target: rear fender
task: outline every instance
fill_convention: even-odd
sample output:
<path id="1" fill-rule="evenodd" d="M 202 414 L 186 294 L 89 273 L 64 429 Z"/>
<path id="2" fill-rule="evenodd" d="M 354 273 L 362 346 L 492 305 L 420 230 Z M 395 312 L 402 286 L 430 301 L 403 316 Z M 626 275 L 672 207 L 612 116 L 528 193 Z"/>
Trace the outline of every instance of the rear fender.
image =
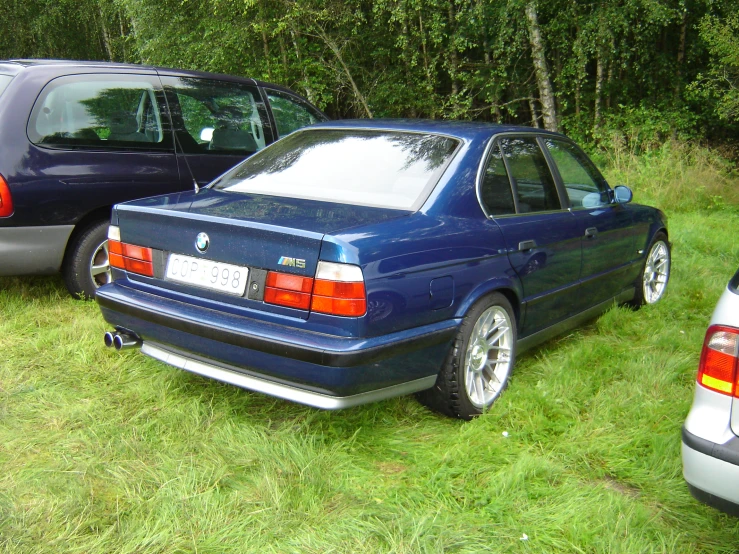
<path id="1" fill-rule="evenodd" d="M 471 291 L 459 305 L 454 317 L 462 318 L 476 302 L 491 293 L 496 292 L 504 294 L 511 303 L 514 310 L 518 326 L 520 328 L 522 321 L 521 299 L 523 295 L 522 287 L 518 279 L 507 278 L 497 278 L 489 280 L 479 285 Z"/>

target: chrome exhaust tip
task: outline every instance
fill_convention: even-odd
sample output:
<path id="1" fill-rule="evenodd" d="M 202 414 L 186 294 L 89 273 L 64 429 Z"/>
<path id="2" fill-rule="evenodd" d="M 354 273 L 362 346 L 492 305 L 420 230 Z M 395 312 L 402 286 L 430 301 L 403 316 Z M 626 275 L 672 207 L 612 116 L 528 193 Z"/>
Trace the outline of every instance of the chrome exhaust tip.
<path id="1" fill-rule="evenodd" d="M 114 344 L 115 333 L 109 331 L 104 334 L 104 343 L 106 347 L 112 347 Z"/>
<path id="2" fill-rule="evenodd" d="M 124 349 L 136 347 L 140 346 L 142 342 L 138 337 L 131 335 L 123 333 L 117 333 L 113 338 L 113 345 L 117 351 Z"/>

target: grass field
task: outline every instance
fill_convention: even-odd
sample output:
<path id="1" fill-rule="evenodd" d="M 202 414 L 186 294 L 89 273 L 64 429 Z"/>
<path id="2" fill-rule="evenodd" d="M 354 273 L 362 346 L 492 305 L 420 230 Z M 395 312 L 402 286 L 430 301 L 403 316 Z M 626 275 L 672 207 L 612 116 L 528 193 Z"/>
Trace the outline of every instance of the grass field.
<path id="1" fill-rule="evenodd" d="M 214 382 L 169 367 L 129 350 L 122 354 L 103 348 L 102 335 L 107 328 L 95 304 L 69 300 L 60 278 L 0 278 L 0 551 L 7 552 L 594 552 L 738 552 L 739 522 L 692 500 L 680 474 L 680 428 L 692 400 L 697 361 L 709 315 L 739 260 L 739 213 L 732 209 L 672 213 L 673 272 L 668 294 L 662 302 L 635 312 L 616 307 L 596 321 L 519 358 L 509 389 L 487 415 L 466 423 L 437 416 L 410 396 L 339 412 L 322 412 Z"/>

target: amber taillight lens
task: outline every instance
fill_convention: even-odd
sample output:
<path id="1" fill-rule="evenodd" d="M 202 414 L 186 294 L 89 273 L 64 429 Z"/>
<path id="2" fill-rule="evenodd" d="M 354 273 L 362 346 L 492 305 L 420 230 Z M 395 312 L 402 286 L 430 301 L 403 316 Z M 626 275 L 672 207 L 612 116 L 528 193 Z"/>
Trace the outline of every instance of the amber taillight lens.
<path id="1" fill-rule="evenodd" d="M 706 334 L 698 372 L 698 383 L 707 388 L 723 394 L 739 397 L 739 329 L 725 326 L 715 325 L 709 328 Z"/>
<path id="2" fill-rule="evenodd" d="M 152 251 L 151 248 L 124 243 L 120 241 L 120 231 L 117 227 L 111 226 L 109 230 L 108 239 L 108 249 L 110 266 L 130 272 L 146 276 L 153 277 L 154 275 Z"/>

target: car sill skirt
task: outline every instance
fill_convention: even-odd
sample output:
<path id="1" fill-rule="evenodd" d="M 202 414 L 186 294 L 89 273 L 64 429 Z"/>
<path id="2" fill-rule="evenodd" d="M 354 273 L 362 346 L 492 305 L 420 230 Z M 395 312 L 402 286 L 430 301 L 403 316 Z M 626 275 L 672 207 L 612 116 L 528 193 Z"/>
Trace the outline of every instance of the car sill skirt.
<path id="1" fill-rule="evenodd" d="M 217 365 L 187 357 L 171 351 L 156 343 L 145 341 L 141 348 L 141 353 L 183 370 L 243 388 L 317 408 L 332 410 L 352 407 L 397 396 L 406 395 L 433 387 L 436 380 L 436 375 L 350 396 L 338 397 L 315 392 L 253 376 L 246 375 L 225 365 Z"/>

